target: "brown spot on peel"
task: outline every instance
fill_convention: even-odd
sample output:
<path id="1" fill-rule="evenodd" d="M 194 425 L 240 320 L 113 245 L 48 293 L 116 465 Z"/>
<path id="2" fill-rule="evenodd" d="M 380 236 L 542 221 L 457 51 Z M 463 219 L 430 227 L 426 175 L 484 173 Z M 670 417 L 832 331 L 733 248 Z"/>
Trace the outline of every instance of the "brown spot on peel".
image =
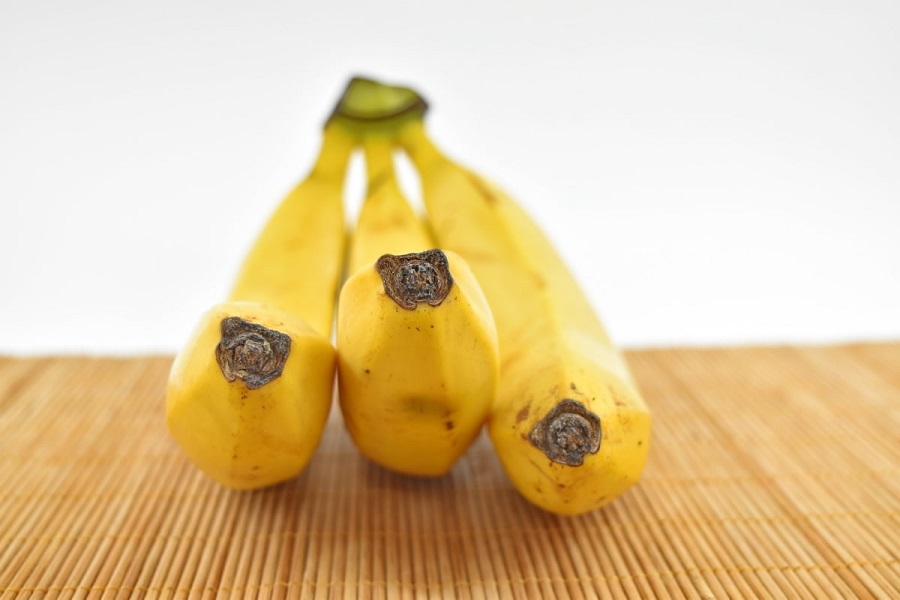
<path id="1" fill-rule="evenodd" d="M 590 411 L 580 402 L 570 399 L 563 399 L 537 423 L 530 433 L 528 438 L 532 445 L 541 450 L 551 461 L 570 466 L 581 466 L 586 455 L 595 453 L 599 450 L 601 439 L 601 425 L 599 417 Z"/>
<path id="2" fill-rule="evenodd" d="M 530 411 L 530 403 L 519 410 L 516 415 L 515 423 L 518 424 L 522 422 L 527 418 Z"/>
<path id="3" fill-rule="evenodd" d="M 290 350 L 291 338 L 285 334 L 245 320 L 238 317 L 227 317 L 221 321 L 221 330 L 222 336 L 215 350 L 216 360 L 225 378 L 230 382 L 241 379 L 249 389 L 257 389 L 281 375 Z"/>

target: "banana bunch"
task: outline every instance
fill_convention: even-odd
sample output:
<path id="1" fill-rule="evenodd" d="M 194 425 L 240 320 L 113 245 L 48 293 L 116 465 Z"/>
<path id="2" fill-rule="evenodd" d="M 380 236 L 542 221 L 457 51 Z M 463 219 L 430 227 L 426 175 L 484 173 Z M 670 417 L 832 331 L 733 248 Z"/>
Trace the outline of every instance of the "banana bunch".
<path id="1" fill-rule="evenodd" d="M 337 373 L 339 404 L 348 433 L 364 456 L 392 470 L 417 476 L 439 476 L 449 471 L 486 425 L 495 451 L 511 482 L 528 501 L 555 514 L 579 514 L 598 508 L 622 494 L 639 479 L 649 451 L 651 417 L 623 357 L 610 340 L 584 293 L 538 225 L 502 190 L 446 156 L 431 140 L 424 124 L 427 103 L 412 89 L 353 77 L 325 125 L 322 151 L 310 175 L 284 200 L 249 252 L 229 300 L 209 311 L 171 368 L 166 419 L 173 436 L 199 467 L 227 486 L 249 489 L 282 481 L 302 470 L 319 441 L 330 406 L 333 376 Z M 348 157 L 354 146 L 363 148 L 367 171 L 366 195 L 345 256 L 342 185 Z M 392 161 L 396 150 L 409 155 L 421 181 L 427 224 L 414 212 L 397 183 Z M 336 350 L 329 342 L 336 295 Z M 340 286 L 342 267 L 350 275 Z"/>
<path id="2" fill-rule="evenodd" d="M 622 356 L 610 340 L 596 314 L 571 273 L 536 223 L 502 190 L 445 156 L 430 140 L 421 119 L 407 125 L 397 137 L 420 173 L 425 206 L 440 245 L 467 258 L 487 297 L 497 326 L 500 346 L 500 385 L 488 422 L 489 435 L 505 472 L 522 495 L 537 506 L 559 514 L 579 514 L 598 508 L 623 493 L 639 479 L 649 450 L 651 417 Z"/>

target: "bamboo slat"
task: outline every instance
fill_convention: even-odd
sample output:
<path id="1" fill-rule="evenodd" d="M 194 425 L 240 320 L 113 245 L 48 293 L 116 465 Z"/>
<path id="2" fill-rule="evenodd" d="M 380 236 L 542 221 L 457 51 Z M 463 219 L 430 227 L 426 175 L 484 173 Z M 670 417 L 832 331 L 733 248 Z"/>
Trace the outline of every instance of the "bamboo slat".
<path id="1" fill-rule="evenodd" d="M 606 508 L 575 518 L 557 517 L 530 506 L 512 490 L 484 434 L 448 476 L 431 481 L 394 475 L 367 462 L 355 450 L 335 409 L 315 458 L 300 477 L 270 489 L 237 493 L 218 486 L 190 464 L 166 433 L 163 414 L 164 388 L 171 357 L 0 357 L 0 597 L 452 598 L 900 598 L 900 342 L 831 346 L 640 350 L 628 353 L 629 362 L 655 415 L 650 462 L 639 485 Z"/>

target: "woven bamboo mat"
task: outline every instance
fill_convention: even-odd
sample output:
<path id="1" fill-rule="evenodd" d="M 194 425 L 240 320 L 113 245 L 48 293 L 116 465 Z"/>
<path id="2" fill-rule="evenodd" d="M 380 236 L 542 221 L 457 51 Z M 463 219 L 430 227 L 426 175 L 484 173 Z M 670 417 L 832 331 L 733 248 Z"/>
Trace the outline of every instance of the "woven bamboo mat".
<path id="1" fill-rule="evenodd" d="M 0 360 L 0 597 L 232 596 L 236 597 L 649 598 L 900 598 L 900 343 L 851 346 L 656 350 L 629 353 L 630 363 L 654 412 L 655 430 L 650 462 L 640 485 L 606 508 L 575 519 L 545 514 L 522 501 L 507 483 L 484 436 L 448 477 L 428 482 L 397 476 L 366 463 L 354 450 L 336 413 L 313 461 L 299 478 L 269 490 L 240 493 L 218 487 L 191 466 L 168 436 L 163 422 L 163 393 L 170 357 L 127 359 L 71 357 Z"/>

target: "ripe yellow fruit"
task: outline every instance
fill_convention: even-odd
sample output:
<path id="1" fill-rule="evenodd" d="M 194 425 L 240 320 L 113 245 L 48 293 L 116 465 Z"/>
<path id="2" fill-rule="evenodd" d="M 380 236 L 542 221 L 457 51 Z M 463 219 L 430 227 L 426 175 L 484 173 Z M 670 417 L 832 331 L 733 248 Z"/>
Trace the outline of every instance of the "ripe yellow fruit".
<path id="1" fill-rule="evenodd" d="M 323 433 L 332 398 L 335 352 L 330 342 L 292 314 L 274 307 L 257 303 L 227 302 L 215 306 L 202 317 L 194 334 L 177 356 L 170 373 L 167 390 L 166 421 L 171 434 L 194 463 L 219 483 L 235 489 L 252 489 L 277 483 L 297 475 L 308 462 Z"/>
<path id="2" fill-rule="evenodd" d="M 293 477 L 304 469 L 321 439 L 333 399 L 336 359 L 330 336 L 345 247 L 345 231 L 342 195 L 344 174 L 355 139 L 338 125 L 326 126 L 321 151 L 309 175 L 282 201 L 249 250 L 228 300 L 215 306 L 202 316 L 192 337 L 176 356 L 167 386 L 166 423 L 172 436 L 190 459 L 202 470 L 225 486 L 243 490 L 271 485 Z"/>
<path id="3" fill-rule="evenodd" d="M 652 419 L 621 353 L 610 341 L 600 321 L 577 282 L 536 223 L 503 191 L 446 157 L 429 139 L 421 118 L 406 125 L 398 138 L 412 159 L 420 175 L 427 214 L 440 246 L 465 257 L 487 296 L 498 330 L 501 360 L 500 387 L 488 424 L 491 440 L 509 478 L 524 497 L 536 505 L 558 514 L 578 514 L 600 507 L 623 493 L 638 480 L 647 458 Z"/>
<path id="4" fill-rule="evenodd" d="M 449 471 L 481 431 L 496 391 L 498 362 L 496 331 L 488 305 L 469 267 L 455 253 L 432 250 L 399 256 L 385 255 L 374 265 L 360 269 L 344 283 L 339 299 L 337 331 L 339 399 L 347 429 L 360 451 L 372 461 L 404 474 L 439 477 Z"/>
<path id="5" fill-rule="evenodd" d="M 463 258 L 434 248 L 430 235 L 397 186 L 393 165 L 391 141 L 380 131 L 368 132 L 360 126 L 368 173 L 368 192 L 350 242 L 350 278 L 343 284 L 338 301 L 337 331 L 339 400 L 346 427 L 361 453 L 374 462 L 395 471 L 416 476 L 439 476 L 448 472 L 481 431 L 496 390 L 498 367 L 497 333 L 485 297 Z"/>

